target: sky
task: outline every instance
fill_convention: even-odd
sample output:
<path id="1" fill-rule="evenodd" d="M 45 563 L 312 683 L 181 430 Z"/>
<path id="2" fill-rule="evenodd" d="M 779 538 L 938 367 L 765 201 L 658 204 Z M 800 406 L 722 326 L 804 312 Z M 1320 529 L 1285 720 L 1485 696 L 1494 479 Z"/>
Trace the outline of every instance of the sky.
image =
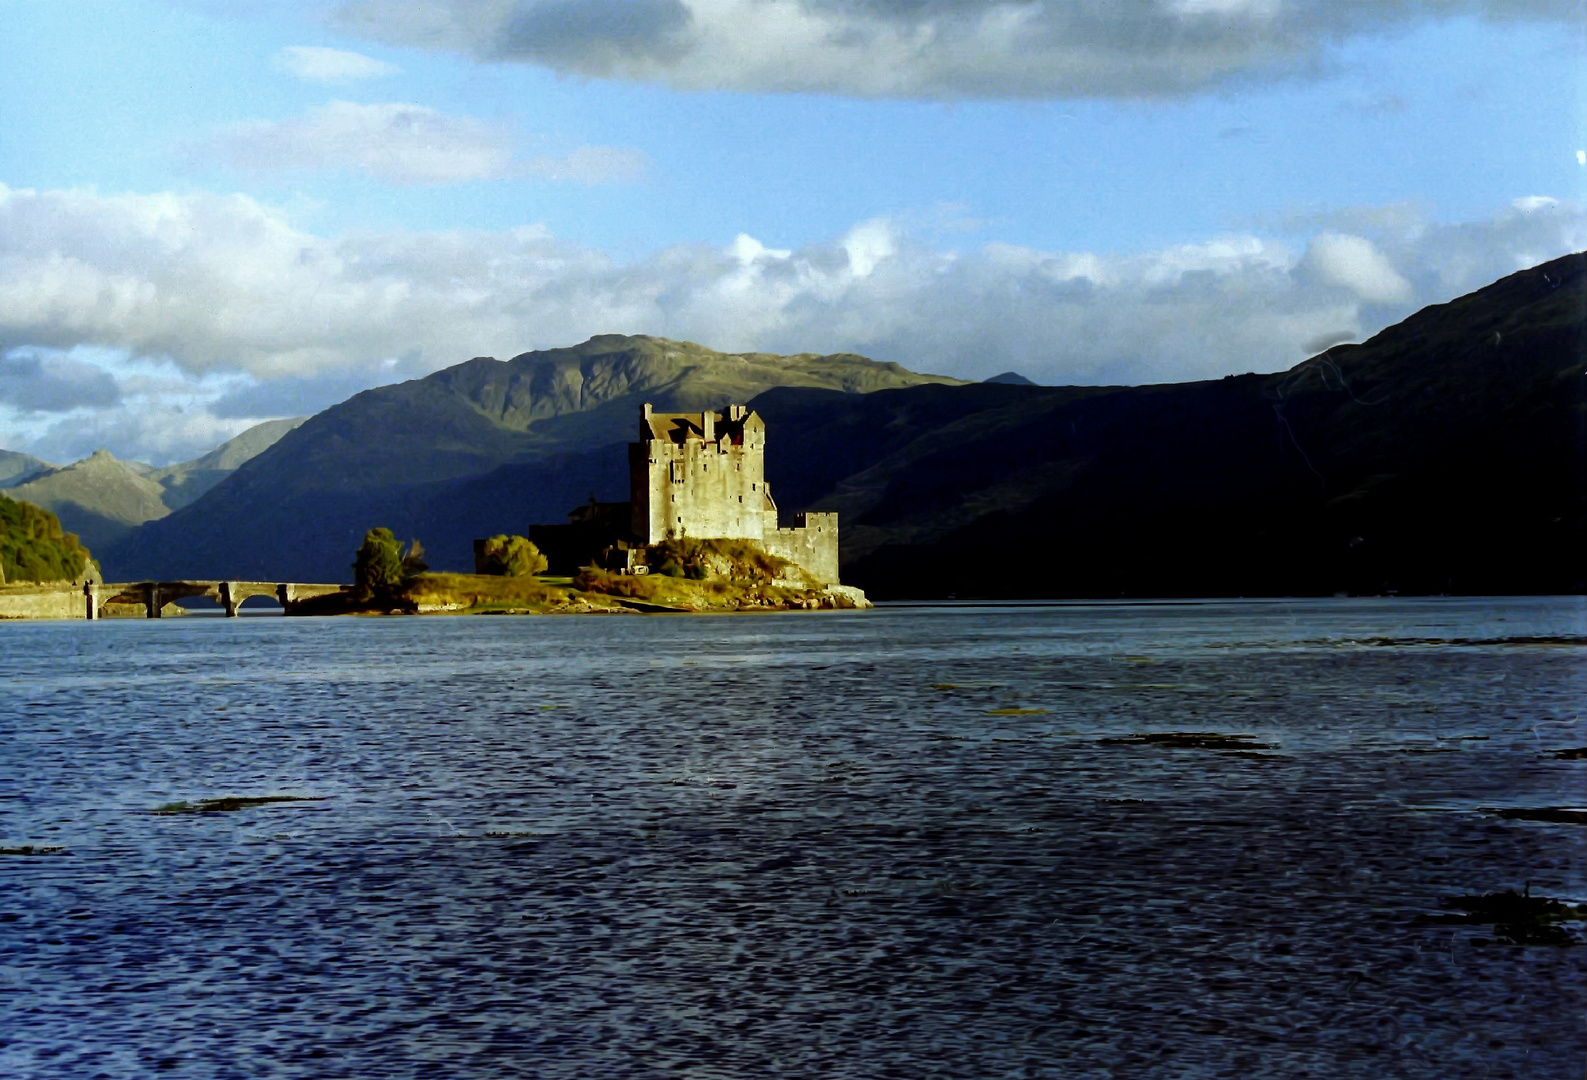
<path id="1" fill-rule="evenodd" d="M 0 5 L 0 447 L 66 463 L 100 449 L 156 465 L 195 457 L 261 420 L 313 413 L 368 387 L 419 377 L 470 358 L 575 344 L 602 332 L 663 335 L 727 351 L 848 352 L 974 380 L 1013 369 L 1042 384 L 1150 383 L 1279 370 L 1526 267 L 1587 247 L 1587 5 L 1577 0 L 681 0 L 12 0 Z"/>

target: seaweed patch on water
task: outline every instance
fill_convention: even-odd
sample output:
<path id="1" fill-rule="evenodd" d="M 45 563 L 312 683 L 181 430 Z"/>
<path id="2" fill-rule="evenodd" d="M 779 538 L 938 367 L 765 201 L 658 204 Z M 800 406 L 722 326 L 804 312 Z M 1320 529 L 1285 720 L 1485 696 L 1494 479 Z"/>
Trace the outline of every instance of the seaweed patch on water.
<path id="1" fill-rule="evenodd" d="M 1212 732 L 1154 732 L 1133 734 L 1128 736 L 1101 738 L 1098 743 L 1110 745 L 1148 745 L 1181 748 L 1239 752 L 1241 756 L 1272 756 L 1251 753 L 1256 751 L 1277 749 L 1274 744 L 1257 741 L 1253 734 L 1227 734 Z"/>
<path id="2" fill-rule="evenodd" d="M 1002 716 L 1016 716 L 1045 714 L 1051 711 L 1045 708 L 999 708 L 987 710 L 987 715 Z"/>
<path id="3" fill-rule="evenodd" d="M 166 815 L 219 813 L 235 811 L 268 804 L 322 801 L 324 797 L 277 795 L 271 796 L 238 797 L 234 796 L 197 800 L 197 802 L 177 801 L 154 808 L 148 813 Z"/>
<path id="4" fill-rule="evenodd" d="M 1581 936 L 1565 924 L 1587 921 L 1587 904 L 1570 904 L 1557 899 L 1531 895 L 1529 884 L 1521 894 L 1511 890 L 1495 893 L 1447 898 L 1441 903 L 1444 908 L 1454 910 L 1444 914 L 1423 917 L 1423 922 L 1450 925 L 1492 925 L 1499 943 L 1515 945 L 1570 946 L 1583 944 Z"/>
<path id="5" fill-rule="evenodd" d="M 1566 760 L 1587 760 L 1587 747 L 1576 747 L 1572 748 L 1558 748 L 1547 751 L 1548 755 L 1557 759 Z"/>
<path id="6" fill-rule="evenodd" d="M 1587 824 L 1587 808 L 1557 807 L 1516 807 L 1506 808 L 1482 807 L 1481 811 L 1506 819 L 1562 824 Z"/>
<path id="7" fill-rule="evenodd" d="M 70 854 L 64 846 L 52 845 L 22 845 L 13 847 L 0 847 L 0 856 L 37 856 Z"/>

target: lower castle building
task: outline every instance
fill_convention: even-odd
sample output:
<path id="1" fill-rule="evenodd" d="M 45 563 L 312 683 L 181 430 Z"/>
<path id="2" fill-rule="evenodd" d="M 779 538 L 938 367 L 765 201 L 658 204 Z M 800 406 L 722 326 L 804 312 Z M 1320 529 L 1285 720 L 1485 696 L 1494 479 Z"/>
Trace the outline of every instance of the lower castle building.
<path id="1" fill-rule="evenodd" d="M 757 414 L 742 404 L 700 413 L 656 413 L 647 403 L 641 409 L 639 441 L 629 444 L 630 501 L 625 504 L 592 502 L 572 512 L 567 526 L 531 526 L 530 538 L 546 554 L 554 571 L 567 572 L 596 560 L 604 549 L 642 547 L 681 538 L 750 540 L 769 553 L 798 564 L 823 584 L 839 582 L 837 514 L 826 512 L 796 514 L 792 528 L 780 528 L 777 508 L 763 474 L 767 426 Z"/>

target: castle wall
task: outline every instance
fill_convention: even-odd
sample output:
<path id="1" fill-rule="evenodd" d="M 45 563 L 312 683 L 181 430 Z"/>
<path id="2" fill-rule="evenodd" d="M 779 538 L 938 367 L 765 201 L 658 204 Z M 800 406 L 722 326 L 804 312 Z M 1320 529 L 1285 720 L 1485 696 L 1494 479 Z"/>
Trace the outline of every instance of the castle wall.
<path id="1" fill-rule="evenodd" d="M 839 582 L 837 513 L 828 512 L 813 512 L 796 515 L 794 528 L 766 529 L 760 543 L 767 552 L 798 564 L 823 583 L 834 584 Z"/>

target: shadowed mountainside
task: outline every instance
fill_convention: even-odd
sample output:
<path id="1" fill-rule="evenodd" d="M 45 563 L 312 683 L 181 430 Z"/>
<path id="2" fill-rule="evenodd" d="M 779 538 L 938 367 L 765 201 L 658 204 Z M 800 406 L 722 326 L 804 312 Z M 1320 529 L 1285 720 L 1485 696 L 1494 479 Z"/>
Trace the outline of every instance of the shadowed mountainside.
<path id="1" fill-rule="evenodd" d="M 923 383 L 958 383 L 853 355 L 722 354 L 698 345 L 657 338 L 605 335 L 574 347 L 526 353 L 505 362 L 479 357 L 419 380 L 366 391 L 310 419 L 193 504 L 152 523 L 101 554 L 109 574 L 128 577 L 229 575 L 340 581 L 365 530 L 378 523 L 422 539 L 436 568 L 469 568 L 472 537 L 524 531 L 532 521 L 561 521 L 569 509 L 597 491 L 621 498 L 627 487 L 624 443 L 634 437 L 640 405 L 648 400 L 661 410 L 695 410 L 748 399 L 774 386 L 820 387 L 847 395 Z"/>
<path id="2" fill-rule="evenodd" d="M 845 579 L 880 597 L 1266 595 L 1383 591 L 1493 593 L 1582 591 L 1587 581 L 1587 255 L 1577 254 L 1522 272 L 1447 304 L 1429 307 L 1361 344 L 1338 346 L 1285 372 L 1179 385 L 1086 389 L 995 385 L 913 388 L 852 398 L 794 390 L 773 390 L 753 403 L 769 423 L 768 478 L 782 505 L 842 512 Z"/>
<path id="3" fill-rule="evenodd" d="M 841 512 L 845 579 L 881 598 L 1250 595 L 1404 592 L 1580 592 L 1587 541 L 1587 255 L 1574 255 L 1511 276 L 1451 303 L 1430 307 L 1361 344 L 1337 346 L 1282 373 L 1143 387 L 1043 387 L 1007 379 L 967 385 L 853 357 L 733 357 L 660 339 L 610 337 L 509 361 L 475 360 L 418 381 L 364 393 L 312 419 L 188 508 L 145 526 L 112 552 L 107 571 L 123 575 L 247 576 L 339 580 L 365 528 L 382 523 L 425 542 L 438 568 L 467 566 L 470 538 L 556 521 L 589 495 L 621 500 L 626 494 L 625 452 L 640 402 L 675 411 L 749 400 L 768 422 L 767 477 L 784 514 L 809 508 Z"/>

